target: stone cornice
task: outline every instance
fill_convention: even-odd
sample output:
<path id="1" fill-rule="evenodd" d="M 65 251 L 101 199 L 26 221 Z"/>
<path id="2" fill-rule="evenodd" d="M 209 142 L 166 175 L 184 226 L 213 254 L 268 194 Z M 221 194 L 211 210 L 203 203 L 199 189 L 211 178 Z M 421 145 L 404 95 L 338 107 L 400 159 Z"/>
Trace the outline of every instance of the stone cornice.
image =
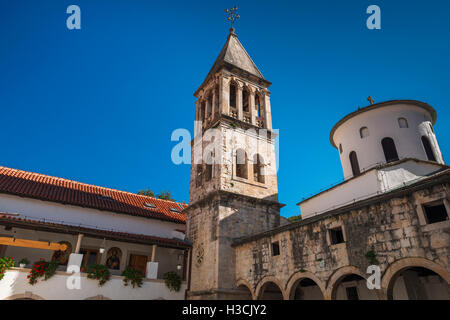
<path id="1" fill-rule="evenodd" d="M 207 202 L 220 201 L 226 198 L 243 200 L 249 202 L 256 203 L 268 206 L 273 206 L 279 208 L 285 207 L 285 204 L 282 204 L 276 201 L 264 199 L 257 198 L 245 195 L 243 195 L 223 190 L 217 190 L 207 194 L 204 198 L 193 203 L 183 210 L 184 213 L 188 213 L 190 210 L 200 206 Z"/>

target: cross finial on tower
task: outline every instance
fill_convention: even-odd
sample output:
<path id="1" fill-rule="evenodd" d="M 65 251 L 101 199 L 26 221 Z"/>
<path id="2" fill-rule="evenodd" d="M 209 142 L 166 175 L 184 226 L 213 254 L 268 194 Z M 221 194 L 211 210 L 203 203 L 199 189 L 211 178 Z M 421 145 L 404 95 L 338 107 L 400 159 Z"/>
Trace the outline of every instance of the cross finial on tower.
<path id="1" fill-rule="evenodd" d="M 229 14 L 228 15 L 227 20 L 230 21 L 231 25 L 231 27 L 230 32 L 233 33 L 234 31 L 233 25 L 234 25 L 235 20 L 239 19 L 241 17 L 237 14 L 236 10 L 237 12 L 238 7 L 235 6 L 235 7 L 229 9 L 225 9 L 225 12 Z"/>
<path id="2" fill-rule="evenodd" d="M 373 105 L 375 101 L 374 100 L 370 95 L 367 99 L 370 103 L 372 105 Z"/>

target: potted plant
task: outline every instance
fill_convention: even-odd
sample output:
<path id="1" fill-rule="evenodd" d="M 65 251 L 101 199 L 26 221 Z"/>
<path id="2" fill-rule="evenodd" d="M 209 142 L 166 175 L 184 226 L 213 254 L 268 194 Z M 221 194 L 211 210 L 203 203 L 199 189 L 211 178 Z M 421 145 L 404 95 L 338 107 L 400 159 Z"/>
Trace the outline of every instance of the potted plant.
<path id="1" fill-rule="evenodd" d="M 29 275 L 27 276 L 29 284 L 32 285 L 36 284 L 38 280 L 38 278 L 44 277 L 44 280 L 47 280 L 53 276 L 56 272 L 57 266 L 58 266 L 58 262 L 54 261 L 50 261 L 48 262 L 41 258 L 39 261 L 35 262 Z"/>
<path id="2" fill-rule="evenodd" d="M 169 272 L 165 273 L 163 277 L 166 285 L 170 291 L 174 291 L 178 292 L 180 290 L 181 284 L 181 278 L 177 273 L 172 271 L 173 272 Z"/>
<path id="3" fill-rule="evenodd" d="M 13 257 L 2 257 L 4 258 L 0 258 L 0 280 L 2 280 L 5 274 L 5 271 L 14 267 L 15 262 L 14 261 Z"/>
<path id="4" fill-rule="evenodd" d="M 144 276 L 142 271 L 139 270 L 129 266 L 123 271 L 122 276 L 124 277 L 123 279 L 123 283 L 126 287 L 130 281 L 133 288 L 135 288 L 135 286 L 140 287 L 142 286 Z"/>
<path id="5" fill-rule="evenodd" d="M 98 280 L 98 285 L 101 286 L 107 282 L 110 278 L 110 272 L 106 265 L 94 264 L 87 267 L 87 274 L 88 272 L 87 278 L 91 279 Z"/>
<path id="6" fill-rule="evenodd" d="M 28 265 L 30 263 L 28 259 L 26 258 L 24 258 L 20 260 L 19 263 L 19 267 L 21 268 L 25 268 L 27 264 Z"/>

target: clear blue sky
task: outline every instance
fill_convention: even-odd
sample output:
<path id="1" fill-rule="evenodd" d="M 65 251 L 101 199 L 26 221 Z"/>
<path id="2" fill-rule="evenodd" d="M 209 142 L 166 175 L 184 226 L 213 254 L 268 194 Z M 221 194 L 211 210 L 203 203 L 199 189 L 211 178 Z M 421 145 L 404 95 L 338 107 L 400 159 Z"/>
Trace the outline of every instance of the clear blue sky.
<path id="1" fill-rule="evenodd" d="M 71 0 L 9 1 L 0 1 L 0 83 L 1 133 L 0 165 L 42 173 L 133 192 L 148 186 L 155 191 L 170 190 L 178 200 L 189 200 L 189 165 L 176 166 L 171 161 L 171 132 L 177 128 L 193 128 L 195 91 L 203 80 L 225 42 L 228 31 L 223 8 L 239 5 L 241 18 L 235 25 L 239 38 L 266 78 L 271 81 L 273 126 L 280 130 L 279 201 L 288 205 L 281 211 L 285 217 L 300 212 L 295 204 L 303 197 L 339 180 L 342 176 L 338 153 L 328 142 L 330 128 L 342 117 L 367 103 L 366 98 L 371 94 L 377 102 L 393 99 L 416 99 L 430 103 L 439 112 L 435 129 L 444 157 L 448 160 L 450 148 L 450 25 L 448 21 L 450 5 L 449 0 L 417 1 L 403 0 L 303 1 L 261 0 L 225 1 Z M 71 4 L 80 5 L 82 13 L 81 30 L 71 31 L 66 28 L 66 8 Z M 382 30 L 366 29 L 366 9 L 371 3 L 381 6 Z"/>

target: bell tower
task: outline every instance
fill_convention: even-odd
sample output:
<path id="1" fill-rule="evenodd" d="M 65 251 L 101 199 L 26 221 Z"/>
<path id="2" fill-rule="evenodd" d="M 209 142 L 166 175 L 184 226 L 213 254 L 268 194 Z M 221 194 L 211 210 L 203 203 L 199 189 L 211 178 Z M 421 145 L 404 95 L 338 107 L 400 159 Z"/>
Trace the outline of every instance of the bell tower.
<path id="1" fill-rule="evenodd" d="M 236 288 L 236 266 L 235 255 L 232 245 L 236 239 L 265 231 L 280 226 L 280 209 L 283 205 L 278 202 L 275 148 L 275 137 L 272 127 L 270 96 L 268 89 L 271 83 L 265 79 L 240 42 L 232 27 L 225 44 L 204 81 L 194 94 L 196 98 L 195 135 L 193 142 L 190 185 L 190 205 L 185 210 L 187 217 L 187 238 L 193 243 L 190 288 L 188 295 L 189 299 L 239 299 L 239 292 Z"/>

